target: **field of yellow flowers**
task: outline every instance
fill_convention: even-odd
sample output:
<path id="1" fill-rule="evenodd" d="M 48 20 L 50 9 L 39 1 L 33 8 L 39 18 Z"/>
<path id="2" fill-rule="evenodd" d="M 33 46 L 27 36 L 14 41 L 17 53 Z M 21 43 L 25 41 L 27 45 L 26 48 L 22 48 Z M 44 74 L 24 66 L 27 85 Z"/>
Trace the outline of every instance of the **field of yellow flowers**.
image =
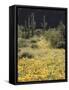
<path id="1" fill-rule="evenodd" d="M 28 51 L 33 54 L 34 57 L 30 58 L 26 57 L 21 57 L 23 58 L 18 59 L 18 82 L 22 82 L 35 81 L 50 80 L 51 80 L 65 79 L 65 50 L 63 49 L 59 49 L 53 48 L 51 47 L 49 42 L 47 41 L 46 41 L 42 36 L 38 42 L 36 42 L 36 43 L 38 47 L 39 48 L 30 48 L 32 47 L 21 48 L 21 49 L 23 52 Z"/>

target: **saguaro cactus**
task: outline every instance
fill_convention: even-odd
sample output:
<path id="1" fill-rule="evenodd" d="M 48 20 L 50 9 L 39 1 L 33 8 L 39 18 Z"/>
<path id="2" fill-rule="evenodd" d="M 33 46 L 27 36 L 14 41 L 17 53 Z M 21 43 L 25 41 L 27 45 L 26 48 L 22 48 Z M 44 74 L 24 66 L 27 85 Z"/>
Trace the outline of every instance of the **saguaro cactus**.
<path id="1" fill-rule="evenodd" d="M 43 26 L 44 32 L 46 30 L 47 26 L 46 18 L 47 17 L 43 16 Z"/>
<path id="2" fill-rule="evenodd" d="M 45 30 L 45 16 L 43 16 L 43 20 L 44 28 Z"/>
<path id="3" fill-rule="evenodd" d="M 26 38 L 26 34 L 27 28 L 27 23 L 25 19 L 25 28 L 24 29 L 25 33 L 23 34 L 25 34 L 25 38 Z"/>
<path id="4" fill-rule="evenodd" d="M 30 37 L 30 17 L 28 17 L 28 37 Z"/>
<path id="5" fill-rule="evenodd" d="M 28 17 L 28 27 L 30 30 L 30 17 Z"/>
<path id="6" fill-rule="evenodd" d="M 34 19 L 34 13 L 32 13 L 31 16 L 31 23 L 32 33 L 32 37 L 34 35 L 34 31 L 36 24 L 35 20 Z"/>

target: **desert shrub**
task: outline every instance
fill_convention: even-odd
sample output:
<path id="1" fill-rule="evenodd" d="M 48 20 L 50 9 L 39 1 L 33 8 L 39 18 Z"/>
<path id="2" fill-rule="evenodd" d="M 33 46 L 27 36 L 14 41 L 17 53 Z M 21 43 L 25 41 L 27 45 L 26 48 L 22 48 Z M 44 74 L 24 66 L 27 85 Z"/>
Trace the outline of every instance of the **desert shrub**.
<path id="1" fill-rule="evenodd" d="M 45 35 L 44 36 L 45 36 L 46 40 L 47 40 L 51 42 L 51 44 L 53 47 L 57 47 L 58 48 L 59 46 L 62 46 L 63 49 L 63 46 L 62 43 L 60 43 L 60 41 L 62 42 L 63 41 L 63 36 L 61 34 L 60 31 L 56 31 L 56 30 L 49 30 L 45 32 Z M 58 44 L 58 45 L 57 45 Z M 60 44 L 60 45 L 59 45 Z"/>
<path id="2" fill-rule="evenodd" d="M 28 52 L 25 52 L 21 53 L 22 54 L 18 57 L 20 58 L 24 58 L 22 57 L 27 58 L 25 57 L 29 58 L 33 58 L 34 57 L 32 53 Z"/>
<path id="3" fill-rule="evenodd" d="M 34 39 L 33 40 L 32 38 L 31 43 L 36 43 L 38 41 Z"/>
<path id="4" fill-rule="evenodd" d="M 29 45 L 27 43 L 23 43 L 22 47 L 28 47 Z"/>
<path id="5" fill-rule="evenodd" d="M 56 47 L 59 48 L 65 48 L 65 42 L 63 41 L 61 41 L 57 43 Z"/>
<path id="6" fill-rule="evenodd" d="M 38 30 L 37 29 L 35 33 L 37 36 L 41 36 L 41 30 L 39 29 Z"/>
<path id="7" fill-rule="evenodd" d="M 59 30 L 64 37 L 65 35 L 65 26 L 62 21 L 60 21 L 58 27 L 57 25 L 57 30 Z"/>
<path id="8" fill-rule="evenodd" d="M 30 38 L 30 42 L 32 43 L 36 43 L 40 40 L 38 36 L 34 35 L 36 36 L 32 36 L 34 37 Z"/>
<path id="9" fill-rule="evenodd" d="M 18 37 L 22 37 L 22 33 L 19 29 L 18 32 Z"/>
<path id="10" fill-rule="evenodd" d="M 24 27 L 20 25 L 18 25 L 18 37 L 20 38 L 24 38 L 25 34 L 24 36 Z"/>
<path id="11" fill-rule="evenodd" d="M 18 52 L 20 52 L 22 50 L 18 48 Z"/>
<path id="12" fill-rule="evenodd" d="M 18 40 L 18 46 L 19 48 L 24 47 L 28 47 L 29 46 L 27 42 L 25 42 L 27 41 L 21 38 L 19 39 Z"/>
<path id="13" fill-rule="evenodd" d="M 38 48 L 38 45 L 34 44 L 33 45 L 32 43 L 31 48 Z"/>

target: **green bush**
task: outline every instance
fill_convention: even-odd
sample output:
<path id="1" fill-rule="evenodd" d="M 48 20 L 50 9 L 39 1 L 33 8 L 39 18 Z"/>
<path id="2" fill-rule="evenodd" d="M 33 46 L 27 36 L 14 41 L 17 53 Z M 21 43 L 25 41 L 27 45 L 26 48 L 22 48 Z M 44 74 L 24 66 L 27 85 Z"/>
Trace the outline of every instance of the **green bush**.
<path id="1" fill-rule="evenodd" d="M 47 31 L 46 31 L 44 35 L 46 39 L 47 40 L 51 42 L 52 47 L 54 47 L 57 48 L 55 47 L 60 48 L 58 47 L 64 48 L 64 38 L 60 32 L 60 31 L 53 30 L 53 28 L 51 31 L 51 29 Z"/>
<path id="2" fill-rule="evenodd" d="M 20 38 L 24 38 L 25 37 L 24 32 L 24 27 L 20 25 L 18 25 L 18 37 Z"/>
<path id="3" fill-rule="evenodd" d="M 65 48 L 65 42 L 63 41 L 61 41 L 57 43 L 56 47 L 59 48 Z"/>
<path id="4" fill-rule="evenodd" d="M 21 53 L 22 54 L 18 57 L 20 58 L 24 58 L 22 57 L 27 58 L 33 58 L 34 56 L 29 52 L 25 52 Z"/>
<path id="5" fill-rule="evenodd" d="M 32 43 L 31 48 L 37 48 L 39 47 L 35 44 L 33 44 Z"/>
<path id="6" fill-rule="evenodd" d="M 21 52 L 21 49 L 18 48 L 18 52 Z"/>
<path id="7" fill-rule="evenodd" d="M 27 41 L 21 38 L 19 39 L 18 40 L 18 46 L 19 48 L 24 47 L 28 47 L 29 46 L 27 42 L 25 42 Z"/>
<path id="8" fill-rule="evenodd" d="M 36 43 L 38 41 L 34 39 L 30 41 L 32 42 L 30 43 Z"/>
<path id="9" fill-rule="evenodd" d="M 40 40 L 38 36 L 34 35 L 36 36 L 34 36 L 31 38 L 30 39 L 31 43 L 38 43 L 36 42 Z"/>

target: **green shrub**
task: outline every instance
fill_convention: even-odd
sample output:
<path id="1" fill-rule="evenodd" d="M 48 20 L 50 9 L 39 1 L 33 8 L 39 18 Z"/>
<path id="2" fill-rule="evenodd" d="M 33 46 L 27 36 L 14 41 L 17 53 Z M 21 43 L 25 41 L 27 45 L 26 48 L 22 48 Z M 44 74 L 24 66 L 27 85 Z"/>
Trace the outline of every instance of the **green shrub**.
<path id="1" fill-rule="evenodd" d="M 46 31 L 44 37 L 45 35 L 46 40 L 50 41 L 52 46 L 53 47 L 55 47 L 60 48 L 58 47 L 64 48 L 64 41 L 63 43 L 64 39 L 64 38 L 60 32 L 60 31 L 53 30 L 49 29 L 51 30 Z M 61 43 L 60 44 L 60 42 L 61 42 Z"/>
<path id="2" fill-rule="evenodd" d="M 21 38 L 19 39 L 18 40 L 18 47 L 20 48 L 24 47 L 28 47 L 29 46 L 27 42 L 25 42 L 27 41 Z"/>
<path id="3" fill-rule="evenodd" d="M 65 48 L 65 42 L 63 41 L 61 41 L 57 43 L 56 47 L 59 48 Z"/>
<path id="4" fill-rule="evenodd" d="M 25 37 L 24 32 L 24 27 L 20 25 L 18 25 L 18 37 L 20 38 L 24 38 Z"/>
<path id="5" fill-rule="evenodd" d="M 18 52 L 20 52 L 22 50 L 18 48 Z"/>
<path id="6" fill-rule="evenodd" d="M 38 41 L 34 39 L 30 41 L 32 42 L 30 43 L 36 43 Z"/>
<path id="7" fill-rule="evenodd" d="M 31 48 L 37 48 L 39 47 L 35 44 L 33 44 L 32 43 Z"/>
<path id="8" fill-rule="evenodd" d="M 34 56 L 29 52 L 24 52 L 18 57 L 20 58 L 24 58 L 22 57 L 27 58 L 25 57 L 29 58 L 33 58 Z"/>
<path id="9" fill-rule="evenodd" d="M 22 47 L 28 47 L 29 45 L 27 43 L 23 43 Z"/>

